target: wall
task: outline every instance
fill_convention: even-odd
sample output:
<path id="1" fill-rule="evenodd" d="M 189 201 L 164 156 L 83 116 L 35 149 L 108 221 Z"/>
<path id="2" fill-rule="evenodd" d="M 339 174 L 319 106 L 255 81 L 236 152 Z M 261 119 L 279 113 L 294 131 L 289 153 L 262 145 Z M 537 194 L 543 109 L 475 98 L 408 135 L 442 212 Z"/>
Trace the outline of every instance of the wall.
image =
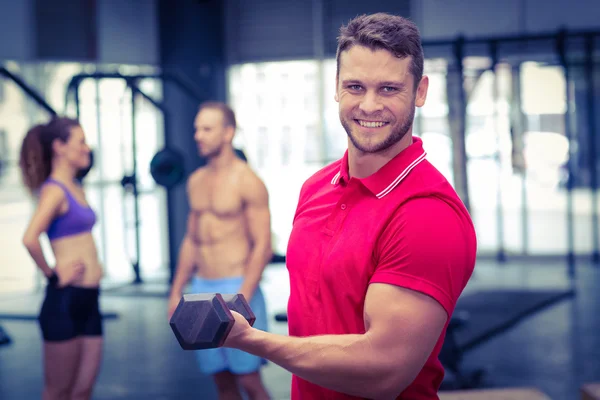
<path id="1" fill-rule="evenodd" d="M 0 35 L 0 61 L 4 59 L 24 60 L 28 60 L 32 58 L 34 53 L 34 48 L 33 44 L 35 31 L 32 28 L 34 18 L 33 15 L 33 0 L 24 0 L 18 1 L 4 0 L 0 0 L 0 24 L 2 35 Z"/>
<path id="2" fill-rule="evenodd" d="M 597 12 L 591 11 L 599 6 L 597 0 L 506 0 L 502 1 L 460 0 L 412 0 L 411 5 L 411 14 L 414 21 L 419 25 L 424 40 L 451 38 L 461 34 L 470 37 L 513 35 L 556 31 L 561 26 L 571 29 L 600 29 L 600 21 L 597 17 Z"/>
<path id="3" fill-rule="evenodd" d="M 224 0 L 225 8 L 226 49 L 228 62 L 237 63 L 289 59 L 309 59 L 335 55 L 337 37 L 340 25 L 359 14 L 383 11 L 408 16 L 410 12 L 410 0 L 372 0 L 368 2 L 356 0 Z"/>
<path id="4" fill-rule="evenodd" d="M 157 65 L 159 61 L 157 29 L 157 0 L 101 0 L 80 2 L 81 7 L 74 9 L 69 0 L 53 1 L 50 7 L 47 2 L 36 0 L 0 0 L 0 25 L 2 32 L 0 39 L 0 60 L 11 60 L 19 62 L 54 61 L 80 61 L 104 63 L 139 64 Z M 93 21 L 90 27 L 86 18 Z"/>
<path id="5" fill-rule="evenodd" d="M 155 65 L 160 64 L 158 37 L 158 0 L 97 0 L 97 7 L 98 63 L 144 64 Z"/>

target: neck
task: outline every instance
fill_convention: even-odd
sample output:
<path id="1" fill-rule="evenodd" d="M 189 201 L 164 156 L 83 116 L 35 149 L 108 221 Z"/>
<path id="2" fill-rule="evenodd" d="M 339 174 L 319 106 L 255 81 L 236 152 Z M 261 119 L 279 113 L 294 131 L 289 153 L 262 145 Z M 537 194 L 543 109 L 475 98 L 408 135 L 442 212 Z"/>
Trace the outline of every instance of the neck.
<path id="1" fill-rule="evenodd" d="M 61 181 L 70 182 L 74 181 L 77 172 L 76 168 L 74 168 L 70 165 L 58 161 L 53 163 L 52 167 L 52 171 L 50 176 L 57 180 Z"/>
<path id="2" fill-rule="evenodd" d="M 215 170 L 219 170 L 229 167 L 234 160 L 236 156 L 232 146 L 225 146 L 220 152 L 219 154 L 209 159 L 207 164 L 208 168 Z"/>
<path id="3" fill-rule="evenodd" d="M 360 151 L 353 146 L 350 140 L 348 142 L 348 160 L 349 176 L 360 179 L 368 177 L 376 172 L 401 152 L 412 144 L 412 133 L 410 130 L 400 141 L 383 151 L 374 153 L 368 153 Z"/>

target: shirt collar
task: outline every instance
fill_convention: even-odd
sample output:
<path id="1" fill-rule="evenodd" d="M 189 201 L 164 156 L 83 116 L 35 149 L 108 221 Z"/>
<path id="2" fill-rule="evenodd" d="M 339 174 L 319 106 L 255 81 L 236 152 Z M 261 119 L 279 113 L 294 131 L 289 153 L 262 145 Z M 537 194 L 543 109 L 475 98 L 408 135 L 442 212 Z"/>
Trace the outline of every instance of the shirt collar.
<path id="1" fill-rule="evenodd" d="M 393 190 L 410 172 L 413 168 L 425 159 L 426 153 L 423 148 L 422 139 L 413 136 L 413 143 L 408 147 L 402 151 L 376 172 L 366 178 L 358 179 L 362 184 L 378 198 L 382 198 Z M 333 178 L 330 184 L 337 185 L 345 185 L 349 182 L 348 159 L 348 153 L 347 149 L 340 163 L 340 169 Z"/>

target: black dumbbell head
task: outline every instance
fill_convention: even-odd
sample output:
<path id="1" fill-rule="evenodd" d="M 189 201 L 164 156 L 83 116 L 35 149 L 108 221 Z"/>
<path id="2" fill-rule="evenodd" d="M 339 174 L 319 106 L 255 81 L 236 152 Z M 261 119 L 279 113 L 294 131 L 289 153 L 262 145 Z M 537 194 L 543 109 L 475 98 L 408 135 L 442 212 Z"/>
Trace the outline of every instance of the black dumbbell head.
<path id="1" fill-rule="evenodd" d="M 249 323 L 252 327 L 256 319 L 256 318 L 245 298 L 242 294 L 225 294 L 227 295 L 222 295 L 223 299 L 226 303 L 228 305 L 229 309 L 237 312 L 243 316 Z"/>
<path id="2" fill-rule="evenodd" d="M 182 297 L 170 320 L 170 325 L 181 347 L 185 350 L 197 350 L 220 347 L 231 330 L 234 324 L 234 319 L 226 303 L 220 294 L 187 294 Z"/>

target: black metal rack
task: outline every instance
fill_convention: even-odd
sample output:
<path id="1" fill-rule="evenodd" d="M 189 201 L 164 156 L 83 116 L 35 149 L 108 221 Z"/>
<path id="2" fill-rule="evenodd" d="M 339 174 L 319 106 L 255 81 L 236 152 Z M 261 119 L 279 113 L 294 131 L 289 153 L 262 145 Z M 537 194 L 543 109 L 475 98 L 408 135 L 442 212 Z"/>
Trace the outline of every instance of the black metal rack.
<path id="1" fill-rule="evenodd" d="M 146 100 L 162 113 L 165 137 L 168 137 L 169 123 L 169 116 L 167 111 L 160 101 L 156 100 L 139 88 L 138 82 L 143 79 L 154 79 L 164 82 L 171 82 L 196 102 L 201 102 L 203 98 L 202 92 L 184 77 L 175 73 L 143 74 L 126 75 L 118 73 L 107 73 L 97 72 L 86 74 L 78 74 L 72 77 L 68 84 L 65 96 L 65 110 L 71 98 L 74 100 L 77 117 L 81 115 L 79 93 L 80 85 L 86 80 L 91 79 L 97 82 L 103 79 L 118 79 L 123 80 L 131 91 L 131 136 L 133 159 L 132 171 L 123 177 L 121 183 L 124 188 L 131 191 L 134 201 L 135 260 L 132 260 L 132 267 L 135 275 L 133 283 L 138 284 L 143 282 L 139 265 L 140 253 L 140 238 L 139 227 L 140 223 L 139 208 L 138 172 L 137 153 L 137 141 L 135 117 L 136 113 L 136 98 L 139 96 Z M 170 217 L 168 221 L 169 251 L 169 259 L 175 258 L 176 250 L 173 244 L 174 240 L 174 228 Z M 171 192 L 167 190 L 167 202 L 170 210 L 174 202 Z M 100 113 L 99 106 L 95 112 Z M 99 114 L 96 119 L 100 121 Z"/>
<path id="2" fill-rule="evenodd" d="M 569 143 L 569 155 L 566 167 L 567 180 L 565 186 L 567 202 L 566 210 L 567 228 L 567 249 L 566 258 L 569 279 L 574 279 L 576 259 L 575 251 L 574 206 L 573 193 L 576 171 L 575 160 L 576 155 L 573 144 L 576 139 L 572 126 L 573 112 L 573 95 L 569 85 L 572 75 L 571 71 L 574 66 L 583 66 L 587 83 L 586 105 L 587 109 L 588 157 L 592 206 L 592 224 L 593 250 L 591 256 L 596 265 L 600 264 L 600 228 L 598 222 L 598 185 L 596 124 L 595 115 L 594 71 L 594 53 L 600 31 L 578 31 L 561 29 L 554 33 L 490 37 L 468 38 L 461 36 L 451 40 L 430 40 L 422 42 L 426 53 L 435 54 L 441 50 L 448 61 L 452 72 L 464 79 L 463 59 L 470 55 L 483 55 L 489 57 L 492 63 L 490 70 L 494 71 L 497 64 L 503 61 L 499 51 L 504 46 L 528 44 L 534 47 L 535 43 L 554 44 L 549 50 L 558 60 L 558 65 L 562 68 L 566 83 L 566 109 L 564 115 L 565 135 Z M 459 110 L 452 116 L 460 120 L 454 122 L 458 128 L 458 135 L 463 139 L 454 144 L 453 154 L 460 159 L 454 165 L 455 172 L 460 176 L 455 178 L 455 185 L 467 208 L 471 208 L 466 167 L 467 159 L 465 144 L 467 98 L 465 89 L 463 84 L 455 97 L 451 101 L 457 101 Z M 498 246 L 496 260 L 500 262 L 506 261 L 507 256 L 504 244 L 503 209 L 501 196 L 499 192 L 496 213 Z M 525 191 L 522 212 L 522 230 L 525 236 L 528 232 L 528 215 Z M 574 41 L 583 41 L 584 46 L 573 46 Z M 526 247 L 522 255 L 528 256 Z M 514 127 L 515 121 L 510 122 Z"/>
<path id="3" fill-rule="evenodd" d="M 21 77 L 2 66 L 0 66 L 0 76 L 11 81 L 15 84 L 31 99 L 39 106 L 52 116 L 58 115 L 57 113 L 39 93 L 25 82 Z M 12 339 L 6 330 L 0 325 L 0 346 L 4 345 L 8 345 L 12 343 Z"/>
<path id="4" fill-rule="evenodd" d="M 37 91 L 30 86 L 20 77 L 16 74 L 10 71 L 6 68 L 0 65 L 0 75 L 10 80 L 14 83 L 30 98 L 51 115 L 55 116 L 57 113 L 46 101 Z"/>

